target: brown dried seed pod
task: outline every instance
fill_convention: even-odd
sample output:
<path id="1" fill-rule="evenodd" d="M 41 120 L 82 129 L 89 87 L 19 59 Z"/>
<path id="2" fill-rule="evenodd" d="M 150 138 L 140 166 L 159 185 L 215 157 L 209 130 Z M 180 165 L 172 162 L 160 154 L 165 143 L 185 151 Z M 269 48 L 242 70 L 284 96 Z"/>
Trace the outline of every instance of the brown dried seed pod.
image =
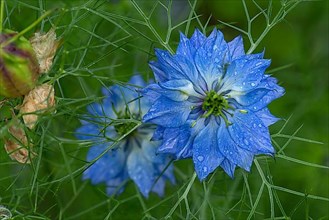
<path id="1" fill-rule="evenodd" d="M 20 163 L 30 163 L 31 161 L 30 159 L 36 154 L 32 152 L 32 144 L 28 142 L 28 140 L 25 132 L 23 128 L 23 126 L 18 119 L 14 119 L 14 120 L 13 124 L 9 127 L 8 132 L 13 136 L 5 140 L 5 146 L 4 144 L 5 149 L 11 158 L 12 160 L 16 160 Z"/>
<path id="2" fill-rule="evenodd" d="M 60 40 L 56 40 L 56 34 L 54 29 L 52 27 L 49 32 L 45 33 L 43 33 L 37 32 L 30 40 L 31 43 L 39 63 L 39 68 L 41 73 L 45 73 L 49 71 L 51 67 L 53 62 L 53 58 L 60 44 Z"/>
<path id="3" fill-rule="evenodd" d="M 33 129 L 35 126 L 38 119 L 39 115 L 47 112 L 52 111 L 55 104 L 54 93 L 54 88 L 52 85 L 48 84 L 43 84 L 43 85 L 35 87 L 34 89 L 29 92 L 29 94 L 24 97 L 24 100 L 22 105 L 20 109 L 20 113 L 23 114 L 23 119 L 25 124 L 29 129 Z"/>

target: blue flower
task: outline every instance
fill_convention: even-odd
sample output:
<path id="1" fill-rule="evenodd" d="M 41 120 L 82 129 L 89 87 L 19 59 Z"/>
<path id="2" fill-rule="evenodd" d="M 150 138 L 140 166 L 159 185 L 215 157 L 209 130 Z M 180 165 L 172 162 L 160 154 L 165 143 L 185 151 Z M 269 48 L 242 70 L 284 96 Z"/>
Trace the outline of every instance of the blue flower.
<path id="1" fill-rule="evenodd" d="M 197 29 L 190 39 L 181 34 L 176 54 L 172 55 L 168 51 L 156 49 L 157 61 L 150 62 L 150 66 L 153 71 L 156 81 L 145 88 L 142 92 L 153 104 L 143 119 L 144 122 L 149 122 L 159 125 L 153 136 L 153 140 L 161 140 L 162 143 L 157 152 L 172 154 L 176 159 L 193 158 L 196 172 L 201 181 L 218 167 L 222 167 L 227 174 L 233 178 L 236 166 L 249 172 L 254 156 L 260 154 L 273 155 L 275 151 L 272 146 L 268 126 L 279 120 L 269 112 L 267 105 L 273 100 L 284 94 L 284 89 L 277 85 L 276 79 L 264 73 L 270 64 L 270 60 L 263 58 L 263 53 L 253 54 L 245 54 L 242 39 L 238 37 L 227 43 L 220 31 L 214 29 L 212 33 L 207 37 Z"/>
<path id="2" fill-rule="evenodd" d="M 127 180 L 132 179 L 135 183 L 144 197 L 148 197 L 151 190 L 161 196 L 164 194 L 165 183 L 167 179 L 174 183 L 173 165 L 168 166 L 170 162 L 170 158 L 165 155 L 156 155 L 156 150 L 158 142 L 150 141 L 154 129 L 154 125 L 146 124 L 139 125 L 141 118 L 151 105 L 145 98 L 141 98 L 134 87 L 130 86 L 120 86 L 116 85 L 109 88 L 103 88 L 103 93 L 105 97 L 101 103 L 93 103 L 87 107 L 89 115 L 85 116 L 81 127 L 76 130 L 76 137 L 81 140 L 87 140 L 91 142 L 93 146 L 88 150 L 87 161 L 90 162 L 96 160 L 83 174 L 83 179 L 90 179 L 93 184 L 106 183 L 107 189 L 107 193 L 110 195 L 121 193 Z M 133 76 L 128 84 L 142 87 L 146 84 L 140 76 Z M 116 143 L 115 148 L 111 148 Z"/>

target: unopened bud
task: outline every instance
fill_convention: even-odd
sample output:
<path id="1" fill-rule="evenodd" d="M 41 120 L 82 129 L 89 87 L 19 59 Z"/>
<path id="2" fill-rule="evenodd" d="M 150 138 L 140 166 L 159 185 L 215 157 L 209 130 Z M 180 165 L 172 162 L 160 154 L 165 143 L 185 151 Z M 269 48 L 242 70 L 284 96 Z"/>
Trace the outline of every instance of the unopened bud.
<path id="1" fill-rule="evenodd" d="M 17 35 L 17 32 L 7 31 L 0 34 L 0 95 L 7 97 L 18 97 L 27 94 L 30 90 L 34 88 L 39 75 L 39 66 L 32 47 L 30 42 L 22 36 L 19 37 L 12 42 L 8 43 L 11 39 Z"/>

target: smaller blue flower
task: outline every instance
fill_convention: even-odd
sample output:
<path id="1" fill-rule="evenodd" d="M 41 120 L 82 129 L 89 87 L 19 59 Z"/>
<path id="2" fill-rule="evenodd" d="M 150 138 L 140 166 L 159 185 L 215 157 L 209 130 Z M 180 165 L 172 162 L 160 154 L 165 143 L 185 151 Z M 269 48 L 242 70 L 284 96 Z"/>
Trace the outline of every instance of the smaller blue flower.
<path id="1" fill-rule="evenodd" d="M 138 126 L 138 124 L 144 114 L 149 108 L 149 103 L 146 99 L 141 98 L 133 86 L 120 86 L 116 85 L 109 88 L 103 88 L 103 93 L 105 97 L 101 103 L 94 103 L 88 106 L 87 109 L 90 115 L 85 116 L 81 127 L 76 130 L 76 137 L 81 140 L 86 140 L 91 142 L 92 146 L 89 150 L 87 157 L 88 162 L 96 160 L 83 174 L 83 179 L 90 179 L 93 184 L 106 183 L 108 195 L 121 193 L 124 189 L 125 183 L 131 178 L 137 186 L 144 197 L 148 197 L 151 190 L 161 196 L 164 194 L 165 183 L 167 179 L 174 184 L 175 180 L 173 173 L 173 167 L 170 163 L 170 159 L 166 154 L 156 155 L 156 151 L 158 142 L 150 140 L 155 127 L 150 124 L 143 124 Z M 128 84 L 144 87 L 146 82 L 138 75 L 131 78 Z M 113 144 L 115 147 L 109 150 Z M 105 152 L 104 156 L 99 156 Z"/>

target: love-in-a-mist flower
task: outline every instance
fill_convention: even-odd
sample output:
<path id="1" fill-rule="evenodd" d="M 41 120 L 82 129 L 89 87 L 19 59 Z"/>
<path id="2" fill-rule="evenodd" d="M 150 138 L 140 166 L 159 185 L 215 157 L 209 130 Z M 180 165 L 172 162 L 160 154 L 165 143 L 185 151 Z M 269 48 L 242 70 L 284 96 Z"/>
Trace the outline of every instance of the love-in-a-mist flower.
<path id="1" fill-rule="evenodd" d="M 161 196 L 164 194 L 165 182 L 168 180 L 174 183 L 173 166 L 169 164 L 171 159 L 166 155 L 156 155 L 156 150 L 158 142 L 150 142 L 154 129 L 154 125 L 148 124 L 139 125 L 142 116 L 146 113 L 150 106 L 148 100 L 140 97 L 133 85 L 144 87 L 145 83 L 141 77 L 137 75 L 131 78 L 127 86 L 121 86 L 117 85 L 107 88 L 103 88 L 102 92 L 105 97 L 101 103 L 94 103 L 88 106 L 87 108 L 90 115 L 85 116 L 81 127 L 77 129 L 76 136 L 78 139 L 91 141 L 92 145 L 88 152 L 87 159 L 88 162 L 94 162 L 83 174 L 83 179 L 90 179 L 93 184 L 106 183 L 107 189 L 109 195 L 121 193 L 127 180 L 132 179 L 139 189 L 143 196 L 148 197 L 151 190 Z M 100 155 L 108 150 L 103 156 Z"/>
<path id="2" fill-rule="evenodd" d="M 253 54 L 245 54 L 242 38 L 238 37 L 228 43 L 224 40 L 223 35 L 219 30 L 214 29 L 212 33 L 207 37 L 198 30 L 194 32 L 193 36 L 189 39 L 182 33 L 176 54 L 172 55 L 168 51 L 157 49 L 155 53 L 158 60 L 150 63 L 157 83 L 148 85 L 143 91 L 143 95 L 148 97 L 152 103 L 150 110 L 143 118 L 144 122 L 149 122 L 159 125 L 152 138 L 156 140 L 162 140 L 162 144 L 158 149 L 158 153 L 170 153 L 177 159 L 188 158 L 192 157 L 196 172 L 200 180 L 204 179 L 219 166 L 223 168 L 226 173 L 232 177 L 237 166 L 249 171 L 254 157 L 259 154 L 273 155 L 275 151 L 271 144 L 268 126 L 279 120 L 271 115 L 267 107 L 270 102 L 284 94 L 284 89 L 277 85 L 276 79 L 264 73 L 271 61 L 263 58 L 263 53 Z"/>

